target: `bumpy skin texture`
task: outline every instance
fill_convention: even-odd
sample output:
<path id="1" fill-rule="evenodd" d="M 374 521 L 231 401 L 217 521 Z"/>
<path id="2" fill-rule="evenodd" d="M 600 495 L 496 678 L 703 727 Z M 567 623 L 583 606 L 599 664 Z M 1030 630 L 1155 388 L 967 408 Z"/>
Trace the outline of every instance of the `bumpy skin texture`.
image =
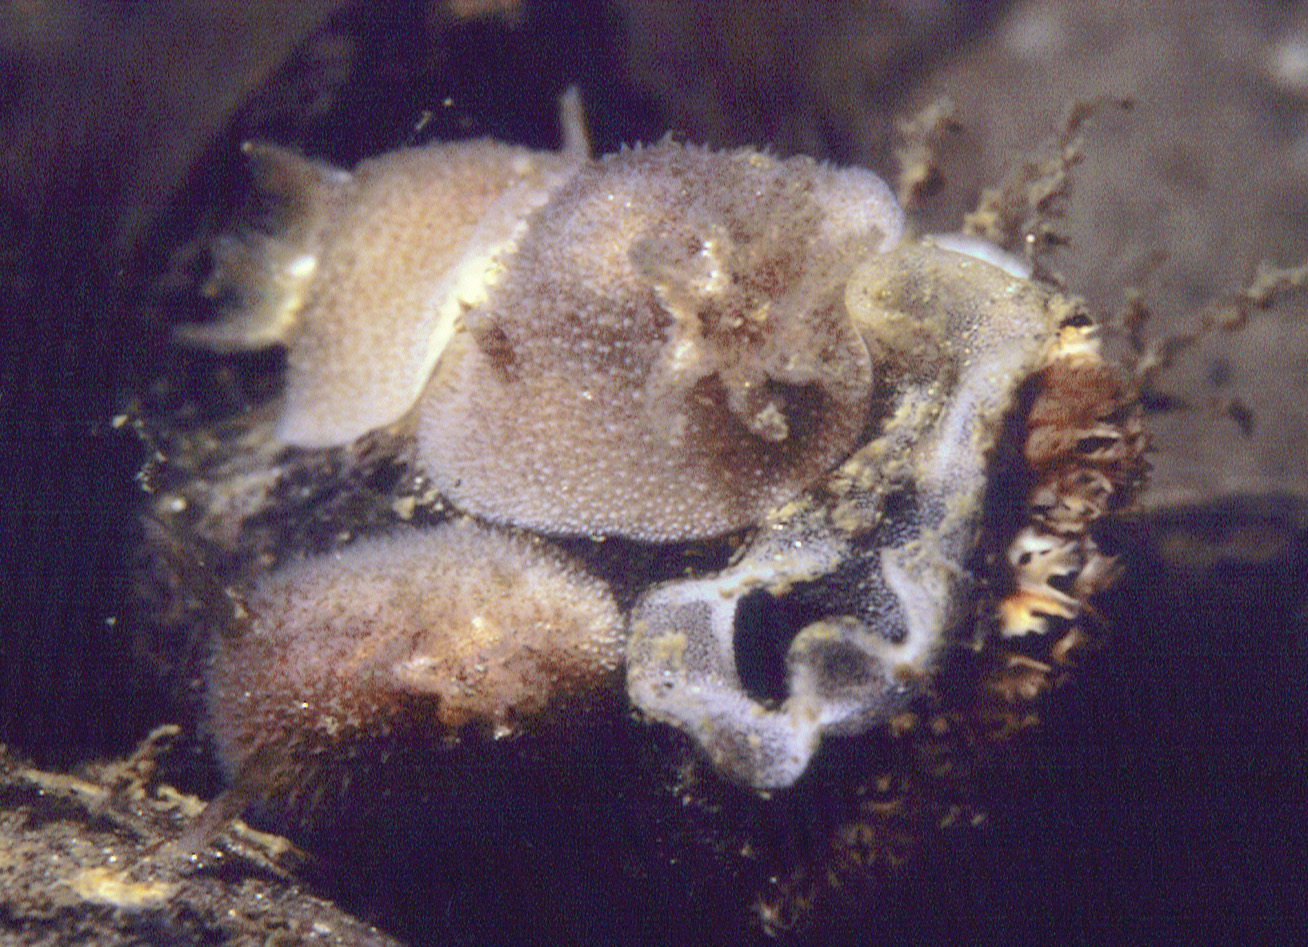
<path id="1" fill-rule="evenodd" d="M 535 541 L 461 520 L 428 530 L 411 530 L 360 542 L 335 554 L 293 563 L 263 578 L 246 599 L 249 622 L 217 638 L 209 684 L 210 721 L 221 760 L 234 773 L 257 751 L 285 759 L 261 759 L 261 766 L 293 765 L 296 755 L 405 727 L 407 718 L 425 718 L 416 728 L 452 735 L 471 722 L 503 733 L 545 711 L 551 702 L 610 680 L 622 661 L 622 622 L 607 588 L 557 552 Z"/>
<path id="2" fill-rule="evenodd" d="M 989 458 L 1021 382 L 1048 358 L 1063 309 L 1033 284 L 967 255 L 907 244 L 886 255 L 868 257 L 848 281 L 845 300 L 893 394 L 871 439 L 815 492 L 771 515 L 735 563 L 716 575 L 666 582 L 647 593 L 631 612 L 627 670 L 630 699 L 652 717 L 680 728 L 701 745 L 721 772 L 756 789 L 790 786 L 803 774 L 824 735 L 860 733 L 892 714 L 914 678 L 930 672 L 971 590 L 967 561 L 979 531 Z M 769 647 L 759 636 L 793 634 L 786 653 L 787 695 L 777 707 L 768 706 L 747 691 L 739 673 L 740 653 Z M 800 616 L 802 627 L 788 629 L 748 619 L 762 600 L 773 614 Z"/>
<path id="3" fill-rule="evenodd" d="M 844 284 L 861 259 L 889 248 L 900 239 L 901 215 L 884 184 L 865 171 L 829 169 L 803 157 L 782 162 L 753 151 L 721 153 L 670 143 L 620 153 L 584 167 L 537 214 L 486 303 L 465 313 L 467 333 L 455 336 L 418 408 L 418 460 L 456 506 L 487 518 L 554 534 L 616 534 L 660 542 L 717 535 L 754 523 L 776 504 L 794 497 L 853 450 L 866 426 L 876 367 L 845 306 Z"/>
<path id="4" fill-rule="evenodd" d="M 351 174 L 311 162 L 270 145 L 247 147 L 266 192 L 283 204 L 283 230 L 219 252 L 220 277 L 234 284 L 245 303 L 228 323 L 182 330 L 185 340 L 222 348 L 254 348 L 281 342 L 289 349 L 285 399 L 276 430 L 281 441 L 304 448 L 347 444 L 368 432 L 399 420 L 413 407 L 465 308 L 478 304 L 499 274 L 497 258 L 512 251 L 529 215 L 579 166 L 579 156 L 532 151 L 491 141 L 479 140 L 406 149 L 364 161 Z"/>
<path id="5" fill-rule="evenodd" d="M 278 432 L 289 443 L 312 447 L 346 442 L 403 416 L 412 406 L 450 337 L 461 309 L 482 299 L 497 257 L 511 247 L 531 209 L 543 201 L 575 166 L 568 158 L 485 141 L 403 150 L 362 164 L 352 175 L 349 198 L 324 239 L 317 277 L 307 300 L 303 327 L 290 351 L 286 404 Z"/>

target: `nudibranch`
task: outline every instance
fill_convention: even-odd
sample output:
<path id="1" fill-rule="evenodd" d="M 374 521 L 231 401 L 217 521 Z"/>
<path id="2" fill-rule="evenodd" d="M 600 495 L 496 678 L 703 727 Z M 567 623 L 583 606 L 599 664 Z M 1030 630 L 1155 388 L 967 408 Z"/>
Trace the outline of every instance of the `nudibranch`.
<path id="1" fill-rule="evenodd" d="M 621 153 L 583 167 L 537 214 L 505 274 L 484 305 L 465 313 L 466 333 L 454 340 L 418 408 L 418 459 L 453 504 L 483 517 L 553 534 L 612 535 L 666 542 L 718 535 L 751 525 L 774 507 L 793 498 L 852 451 L 868 424 L 878 377 L 865 336 L 843 302 L 844 285 L 861 259 L 898 243 L 901 219 L 886 185 L 866 171 L 830 169 L 803 157 L 782 161 L 750 151 L 719 153 L 667 142 Z"/>
<path id="2" fill-rule="evenodd" d="M 225 323 L 182 327 L 181 339 L 219 349 L 238 350 L 285 344 L 289 353 L 285 398 L 276 432 L 280 440 L 302 448 L 348 443 L 405 415 L 421 393 L 465 310 L 481 303 L 505 253 L 524 235 L 526 217 L 583 163 L 587 146 L 578 128 L 560 153 L 545 153 L 489 141 L 445 143 L 398 151 L 362 162 L 351 174 L 261 142 L 244 146 L 255 173 L 282 227 L 273 234 L 255 233 L 218 243 L 214 291 L 229 282 L 244 300 L 236 318 Z"/>
<path id="3" fill-rule="evenodd" d="M 260 145 L 251 154 L 286 210 L 283 231 L 220 248 L 220 270 L 254 282 L 232 322 L 183 330 L 189 340 L 222 348 L 286 345 L 289 367 L 274 436 L 297 449 L 341 446 L 383 427 L 412 442 L 406 459 L 433 483 L 455 521 L 402 531 L 289 565 L 254 582 L 238 627 L 218 640 L 210 680 L 211 716 L 223 760 L 236 771 L 267 742 L 292 759 L 298 747 L 342 744 L 418 711 L 445 733 L 475 721 L 511 731 L 576 691 L 625 679 L 627 698 L 647 718 L 682 730 L 726 778 L 764 792 L 790 786 L 804 775 L 823 740 L 881 727 L 923 689 L 953 644 L 1048 636 L 1043 657 L 1021 656 L 1021 672 L 1058 663 L 1090 598 L 1112 579 L 1112 559 L 1096 546 L 1094 522 L 1131 500 L 1144 446 L 1130 391 L 1100 356 L 1093 323 L 1075 301 L 1029 277 L 1017 262 L 956 240 L 905 237 L 903 212 L 874 174 L 744 149 L 722 152 L 667 141 L 590 161 L 575 131 L 563 152 L 542 154 L 491 142 L 431 145 L 373 159 L 349 174 Z M 588 572 L 584 544 L 605 539 L 669 549 L 730 537 L 731 560 L 660 579 L 625 576 L 619 598 Z M 765 687 L 746 669 L 779 654 Z"/>
<path id="4" fill-rule="evenodd" d="M 260 580 L 245 600 L 246 621 L 216 639 L 210 686 L 211 717 L 220 755 L 234 773 L 270 742 L 285 760 L 309 759 L 324 746 L 344 745 L 405 723 L 404 702 L 423 702 L 431 710 L 424 733 L 451 734 L 472 721 L 505 731 L 546 711 L 550 704 L 613 680 L 621 666 L 623 622 L 608 589 L 564 556 L 535 539 L 456 519 L 438 527 L 360 541 L 335 555 L 297 561 Z"/>

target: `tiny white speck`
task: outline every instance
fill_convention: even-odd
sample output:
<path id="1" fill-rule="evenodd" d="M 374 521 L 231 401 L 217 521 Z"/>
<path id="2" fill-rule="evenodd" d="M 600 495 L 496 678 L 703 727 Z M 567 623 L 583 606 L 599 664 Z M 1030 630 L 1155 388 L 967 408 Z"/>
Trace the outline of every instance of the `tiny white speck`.
<path id="1" fill-rule="evenodd" d="M 286 267 L 286 274 L 294 278 L 303 279 L 312 276 L 317 267 L 317 257 L 312 254 L 301 254 L 289 263 Z"/>

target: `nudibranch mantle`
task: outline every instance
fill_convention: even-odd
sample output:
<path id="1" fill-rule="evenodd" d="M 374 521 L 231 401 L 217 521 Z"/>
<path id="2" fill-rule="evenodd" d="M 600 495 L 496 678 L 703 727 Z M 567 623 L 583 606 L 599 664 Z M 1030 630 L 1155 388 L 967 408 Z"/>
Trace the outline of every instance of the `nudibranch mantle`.
<path id="1" fill-rule="evenodd" d="M 722 153 L 668 142 L 622 152 L 581 168 L 537 214 L 495 293 L 464 317 L 469 333 L 453 343 L 418 408 L 418 460 L 454 505 L 483 517 L 553 534 L 615 534 L 658 543 L 703 538 L 751 526 L 774 507 L 793 498 L 852 451 L 866 426 L 878 370 L 861 329 L 843 304 L 844 285 L 861 260 L 897 244 L 902 221 L 886 187 L 865 171 L 839 171 L 800 157 L 782 161 L 750 151 Z"/>

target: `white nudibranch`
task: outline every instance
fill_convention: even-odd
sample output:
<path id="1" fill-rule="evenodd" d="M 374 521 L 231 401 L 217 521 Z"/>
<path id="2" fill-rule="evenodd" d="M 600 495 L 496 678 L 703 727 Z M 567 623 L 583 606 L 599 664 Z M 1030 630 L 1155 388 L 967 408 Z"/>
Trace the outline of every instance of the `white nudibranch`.
<path id="1" fill-rule="evenodd" d="M 580 168 L 536 215 L 487 302 L 464 313 L 465 333 L 453 340 L 418 408 L 418 459 L 455 506 L 480 516 L 552 534 L 615 534 L 648 541 L 674 541 L 714 536 L 749 526 L 814 483 L 854 449 L 867 424 L 878 378 L 867 340 L 843 303 L 844 285 L 861 260 L 899 242 L 901 220 L 885 186 L 865 172 L 837 171 L 803 158 L 780 161 L 749 151 L 723 153 L 668 143 L 626 151 Z"/>
<path id="2" fill-rule="evenodd" d="M 437 541 L 414 530 L 334 559 L 291 567 L 259 587 L 259 608 L 295 607 L 294 618 L 262 618 L 248 638 L 225 640 L 217 653 L 219 691 L 258 679 L 261 648 L 284 664 L 304 628 L 331 637 L 343 605 L 329 580 L 334 571 L 362 602 L 382 580 L 417 601 L 428 578 L 446 602 L 441 621 L 459 621 L 486 568 L 549 571 L 529 592 L 543 599 L 563 588 L 588 616 L 566 635 L 543 619 L 519 631 L 501 622 L 489 659 L 547 655 L 556 673 L 591 676 L 625 652 L 628 697 L 649 718 L 684 730 L 724 775 L 759 790 L 790 786 L 805 772 L 823 737 L 857 734 L 883 724 L 936 668 L 950 640 L 974 639 L 977 624 L 1011 636 L 1043 632 L 1075 619 L 1112 574 L 1088 527 L 1131 497 L 1143 445 L 1126 390 L 1099 357 L 1092 324 L 1075 304 L 977 247 L 903 238 L 903 213 L 875 175 L 746 150 L 719 152 L 667 142 L 590 161 L 575 146 L 557 155 L 474 141 L 411 149 L 366 162 L 349 175 L 261 146 L 252 155 L 291 205 L 292 228 L 225 256 L 227 266 L 263 278 L 247 309 L 225 326 L 185 329 L 188 340 L 223 347 L 285 344 L 289 363 L 277 437 L 303 448 L 339 445 L 404 420 L 416 438 L 415 461 L 454 509 L 509 533 L 462 526 Z M 507 537 L 515 531 L 547 545 L 555 537 L 613 536 L 651 544 L 684 544 L 739 533 L 740 550 L 723 570 L 649 584 L 623 618 L 625 642 L 615 644 L 592 581 Z M 529 700 L 518 690 L 498 704 L 456 699 L 434 675 L 444 666 L 468 671 L 470 659 L 442 653 L 478 637 L 447 628 L 423 641 L 421 659 L 368 657 L 397 688 L 443 694 L 443 713 L 493 717 Z M 740 673 L 752 650 L 780 640 L 785 693 L 761 696 Z M 1021 469 L 1001 538 L 986 511 L 1005 448 Z M 994 575 L 976 575 L 982 541 L 996 542 Z M 220 729 L 251 735 L 219 700 Z M 585 645 L 601 656 L 570 663 L 562 653 Z M 457 556 L 492 557 L 467 563 L 469 579 L 457 578 Z M 427 606 L 393 615 L 402 624 Z"/>

